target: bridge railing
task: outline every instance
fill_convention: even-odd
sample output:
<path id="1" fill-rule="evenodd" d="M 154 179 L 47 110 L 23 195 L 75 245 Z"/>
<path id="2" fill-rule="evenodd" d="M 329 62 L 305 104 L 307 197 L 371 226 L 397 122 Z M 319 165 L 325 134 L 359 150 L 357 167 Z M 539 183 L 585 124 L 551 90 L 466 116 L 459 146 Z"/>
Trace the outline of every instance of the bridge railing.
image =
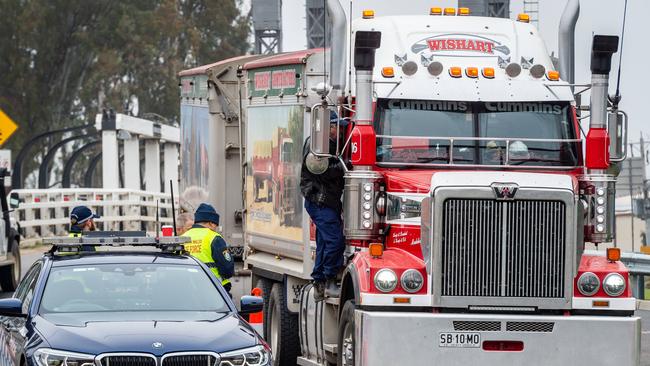
<path id="1" fill-rule="evenodd" d="M 86 205 L 102 217 L 95 220 L 99 230 L 145 230 L 149 232 L 156 232 L 156 208 L 158 204 L 161 225 L 172 225 L 172 212 L 171 197 L 167 194 L 125 189 L 109 189 L 75 188 L 73 189 L 18 189 L 11 192 L 18 194 L 20 201 L 19 207 L 13 211 L 13 218 L 18 222 L 23 238 L 32 239 L 41 237 L 66 235 L 69 227 L 69 213 L 72 208 L 79 205 Z"/>

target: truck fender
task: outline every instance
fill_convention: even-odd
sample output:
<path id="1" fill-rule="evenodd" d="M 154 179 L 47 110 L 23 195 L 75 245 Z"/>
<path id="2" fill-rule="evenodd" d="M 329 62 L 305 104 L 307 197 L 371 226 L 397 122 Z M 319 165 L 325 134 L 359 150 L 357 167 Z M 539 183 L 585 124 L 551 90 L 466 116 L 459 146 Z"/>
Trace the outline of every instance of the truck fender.
<path id="1" fill-rule="evenodd" d="M 340 304 L 344 304 L 347 300 L 354 299 L 355 303 L 357 303 L 360 301 L 359 282 L 359 275 L 357 272 L 357 268 L 354 262 L 347 266 L 343 273 L 341 284 L 341 295 Z M 339 309 L 340 312 L 343 309 Z"/>

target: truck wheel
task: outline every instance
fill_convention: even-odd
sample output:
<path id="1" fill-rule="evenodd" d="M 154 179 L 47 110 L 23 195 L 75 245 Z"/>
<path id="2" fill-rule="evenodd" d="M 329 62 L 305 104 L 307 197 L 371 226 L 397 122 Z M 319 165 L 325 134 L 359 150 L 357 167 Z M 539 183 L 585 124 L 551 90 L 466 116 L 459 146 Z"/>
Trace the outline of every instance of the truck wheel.
<path id="1" fill-rule="evenodd" d="M 15 291 L 21 278 L 21 261 L 20 252 L 17 240 L 15 238 L 11 238 L 9 243 L 11 256 L 10 254 L 9 258 L 13 260 L 13 263 L 9 265 L 0 268 L 0 286 L 2 290 L 6 292 Z"/>
<path id="2" fill-rule="evenodd" d="M 263 335 L 264 339 L 268 339 L 268 333 L 267 329 L 268 321 L 268 308 L 270 293 L 272 287 L 272 283 L 270 280 L 263 278 L 259 278 L 256 283 L 255 287 L 256 287 L 262 290 L 262 296 L 264 301 L 263 308 Z"/>
<path id="3" fill-rule="evenodd" d="M 356 308 L 355 304 L 353 300 L 349 300 L 344 303 L 339 324 L 338 337 L 338 345 L 337 349 L 339 350 L 337 357 L 338 362 L 338 366 L 351 366 L 355 365 L 355 341 L 354 337 L 355 331 L 354 316 L 354 312 Z"/>
<path id="4" fill-rule="evenodd" d="M 270 295 L 268 309 L 268 316 L 267 341 L 271 346 L 273 354 L 273 366 L 295 366 L 300 353 L 299 334 L 299 327 L 297 314 L 293 314 L 289 313 L 285 306 L 285 298 L 283 285 L 279 283 L 275 283 L 272 288 Z"/>

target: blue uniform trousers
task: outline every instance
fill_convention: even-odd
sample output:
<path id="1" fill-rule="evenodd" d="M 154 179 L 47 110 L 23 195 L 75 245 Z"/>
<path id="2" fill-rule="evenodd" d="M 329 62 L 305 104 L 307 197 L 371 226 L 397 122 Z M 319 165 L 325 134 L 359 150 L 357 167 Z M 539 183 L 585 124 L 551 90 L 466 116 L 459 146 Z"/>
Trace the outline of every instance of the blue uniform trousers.
<path id="1" fill-rule="evenodd" d="M 313 271 L 311 275 L 315 281 L 324 281 L 335 278 L 343 264 L 343 254 L 345 249 L 345 245 L 343 233 L 343 225 L 340 211 L 327 207 L 320 206 L 308 200 L 305 200 L 305 207 L 316 227 L 316 256 Z"/>

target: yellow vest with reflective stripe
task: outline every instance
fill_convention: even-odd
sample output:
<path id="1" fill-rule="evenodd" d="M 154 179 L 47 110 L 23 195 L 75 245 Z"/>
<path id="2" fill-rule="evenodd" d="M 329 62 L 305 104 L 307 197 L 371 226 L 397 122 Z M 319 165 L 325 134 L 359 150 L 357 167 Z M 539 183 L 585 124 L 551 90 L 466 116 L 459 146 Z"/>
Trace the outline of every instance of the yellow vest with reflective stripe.
<path id="1" fill-rule="evenodd" d="M 221 281 L 222 285 L 226 285 L 230 280 L 222 278 L 212 256 L 212 251 L 211 244 L 215 237 L 221 237 L 220 234 L 208 228 L 192 228 L 182 235 L 191 238 L 191 243 L 184 244 L 184 249 L 193 256 L 208 266 L 218 279 Z"/>

